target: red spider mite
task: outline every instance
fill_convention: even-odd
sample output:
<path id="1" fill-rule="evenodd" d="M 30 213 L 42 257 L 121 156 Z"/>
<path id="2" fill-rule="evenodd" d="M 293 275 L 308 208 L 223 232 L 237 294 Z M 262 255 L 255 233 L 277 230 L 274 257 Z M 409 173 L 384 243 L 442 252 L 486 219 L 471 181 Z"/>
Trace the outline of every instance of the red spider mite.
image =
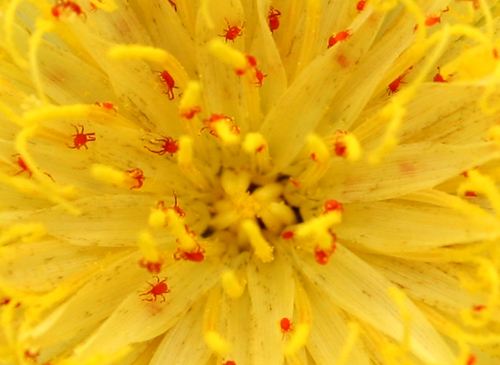
<path id="1" fill-rule="evenodd" d="M 196 248 L 192 251 L 188 252 L 184 251 L 179 248 L 177 250 L 173 255 L 175 260 L 182 260 L 180 259 L 187 261 L 200 262 L 204 260 L 205 258 L 204 254 L 205 250 L 198 244 Z M 191 232 L 193 231 L 188 231 Z"/>
<path id="2" fill-rule="evenodd" d="M 332 47 L 339 42 L 345 41 L 347 39 L 352 35 L 352 30 L 347 30 L 343 31 L 336 33 L 329 38 L 328 43 L 328 47 L 326 48 L 330 48 Z"/>
<path id="3" fill-rule="evenodd" d="M 195 115 L 201 112 L 201 110 L 202 110 L 200 106 L 195 106 L 191 108 L 190 109 L 182 110 L 179 115 L 184 118 L 189 119 L 195 118 L 194 117 Z"/>
<path id="4" fill-rule="evenodd" d="M 156 262 L 148 261 L 144 258 L 141 258 L 140 262 L 139 260 L 139 266 L 142 268 L 146 268 L 150 273 L 155 274 L 160 272 L 162 267 L 163 263 L 162 261 Z"/>
<path id="5" fill-rule="evenodd" d="M 20 155 L 21 154 L 15 154 L 11 156 L 13 157 L 17 157 L 16 163 L 18 164 L 21 169 L 21 170 L 14 174 L 14 176 L 18 175 L 24 172 L 24 171 L 28 172 L 30 178 L 32 176 L 32 172 L 28 167 L 23 159 Z"/>
<path id="6" fill-rule="evenodd" d="M 208 119 L 203 120 L 203 124 L 206 125 L 200 130 L 200 134 L 204 129 L 208 129 L 210 130 L 210 134 L 214 136 L 215 137 L 219 137 L 216 130 L 214 126 L 214 123 L 218 123 L 219 122 L 224 121 L 230 125 L 231 132 L 237 135 L 239 135 L 241 132 L 238 126 L 234 123 L 234 119 L 230 117 L 226 116 L 222 114 L 212 114 L 210 118 Z"/>
<path id="7" fill-rule="evenodd" d="M 472 308 L 473 310 L 478 312 L 483 310 L 487 308 L 487 306 L 485 305 L 474 305 Z"/>
<path id="8" fill-rule="evenodd" d="M 363 0 L 360 1 L 359 0 L 356 7 L 359 12 L 364 10 L 367 1 Z"/>
<path id="9" fill-rule="evenodd" d="M 257 68 L 256 67 L 255 75 L 257 79 L 258 80 L 254 83 L 259 87 L 262 86 L 263 80 L 268 76 L 267 74 L 263 74 L 261 70 Z"/>
<path id="10" fill-rule="evenodd" d="M 168 90 L 164 93 L 168 95 L 169 100 L 173 100 L 175 96 L 173 90 L 174 89 L 179 89 L 177 88 L 179 87 L 175 86 L 175 81 L 173 78 L 170 74 L 170 73 L 165 70 L 163 71 L 155 71 L 153 72 L 158 73 L 161 80 L 168 88 Z"/>
<path id="11" fill-rule="evenodd" d="M 438 66 L 437 68 L 438 72 L 437 73 L 434 77 L 433 80 L 435 82 L 440 82 L 445 83 L 447 82 L 441 74 L 440 72 L 440 68 Z"/>
<path id="12" fill-rule="evenodd" d="M 178 204 L 178 198 L 175 192 L 176 191 L 173 192 L 174 198 L 174 206 L 172 207 L 166 207 L 164 201 L 161 201 L 157 202 L 156 207 L 156 209 L 161 209 L 159 210 L 165 211 L 168 209 L 173 209 L 179 216 L 180 217 L 185 217 L 186 215 L 184 211 L 182 210 Z"/>
<path id="13" fill-rule="evenodd" d="M 467 190 L 469 191 L 465 191 L 464 196 L 469 197 L 477 197 L 477 194 L 473 191 Z"/>
<path id="14" fill-rule="evenodd" d="M 84 13 L 79 5 L 71 1 L 57 0 L 55 5 L 52 7 L 51 11 L 53 16 L 59 19 L 61 16 L 66 15 L 73 13 L 86 19 L 86 14 Z"/>
<path id="15" fill-rule="evenodd" d="M 137 180 L 137 181 L 136 185 L 133 186 L 129 189 L 137 189 L 142 187 L 145 179 L 143 171 L 139 168 L 134 168 L 136 169 L 127 170 L 126 173 L 128 173 L 132 179 Z"/>
<path id="16" fill-rule="evenodd" d="M 223 29 L 224 33 L 219 35 L 220 36 L 225 38 L 225 43 L 229 40 L 234 41 L 237 37 L 242 35 L 242 29 L 244 28 L 245 24 L 244 22 L 241 27 L 235 26 L 231 26 L 228 20 L 226 19 L 225 18 L 227 25 L 228 29 Z"/>
<path id="17" fill-rule="evenodd" d="M 336 156 L 345 158 L 346 156 L 347 149 L 347 145 L 345 142 L 344 137 L 349 133 L 346 131 L 337 130 L 334 134 L 334 152 Z"/>
<path id="18" fill-rule="evenodd" d="M 107 110 L 111 111 L 112 109 L 115 113 L 117 112 L 117 108 L 116 107 L 113 103 L 107 102 L 95 102 L 95 106 L 96 105 L 106 110 Z"/>
<path id="19" fill-rule="evenodd" d="M 271 33 L 272 33 L 279 28 L 280 24 L 279 17 L 281 16 L 281 12 L 273 7 L 271 5 L 268 15 L 268 22 Z"/>
<path id="20" fill-rule="evenodd" d="M 227 361 L 222 365 L 236 365 L 236 362 L 235 362 L 231 360 Z"/>
<path id="21" fill-rule="evenodd" d="M 325 214 L 329 212 L 336 211 L 343 212 L 344 209 L 342 203 L 338 202 L 339 201 L 332 199 L 328 199 L 324 204 L 324 212 Z"/>
<path id="22" fill-rule="evenodd" d="M 26 358 L 31 360 L 35 362 L 37 362 L 37 359 L 40 355 L 39 351 L 35 352 L 32 352 L 28 350 L 25 350 L 24 355 Z"/>
<path id="23" fill-rule="evenodd" d="M 77 126 L 72 124 L 76 131 L 76 134 L 72 135 L 74 138 L 73 143 L 75 144 L 72 146 L 68 146 L 70 145 L 66 144 L 69 148 L 74 149 L 80 149 L 82 146 L 88 149 L 87 145 L 87 142 L 95 141 L 96 140 L 95 133 L 84 133 L 84 128 L 81 124 Z M 78 129 L 81 128 L 81 130 Z"/>
<path id="24" fill-rule="evenodd" d="M 173 154 L 177 152 L 179 150 L 178 141 L 179 140 L 173 140 L 173 138 L 169 137 L 164 137 L 166 138 L 156 139 L 152 141 L 155 143 L 160 142 L 162 143 L 161 150 L 157 151 L 153 150 L 146 146 L 143 146 L 151 152 L 156 153 L 160 155 L 162 155 L 166 153 L 169 153 L 172 158 Z"/>
<path id="25" fill-rule="evenodd" d="M 387 90 L 389 95 L 394 93 L 398 92 L 399 87 L 401 83 L 405 83 L 402 81 L 409 71 L 413 69 L 413 66 L 410 66 L 402 75 L 398 76 L 395 80 L 390 83 Z"/>
<path id="26" fill-rule="evenodd" d="M 425 25 L 429 27 L 441 22 L 441 14 L 449 11 L 449 7 L 447 7 L 440 12 L 442 13 L 438 15 L 440 16 L 434 15 L 432 15 L 428 17 L 425 21 Z"/>
<path id="27" fill-rule="evenodd" d="M 158 283 L 154 284 L 147 282 L 151 287 L 151 288 L 152 289 L 145 293 L 139 295 L 142 296 L 151 294 L 154 298 L 144 298 L 143 301 L 147 301 L 151 302 L 156 301 L 156 296 L 161 296 L 163 300 L 160 302 L 164 302 L 165 300 L 164 294 L 170 293 L 171 290 L 168 287 L 166 283 L 167 277 L 160 281 L 160 280 L 157 275 L 155 277 Z"/>
<path id="28" fill-rule="evenodd" d="M 171 0 L 167 0 L 172 7 L 174 8 L 175 12 L 177 12 L 177 6 L 175 2 Z"/>
<path id="29" fill-rule="evenodd" d="M 466 365 L 472 365 L 476 364 L 477 358 L 475 355 L 471 354 L 470 354 L 467 361 Z"/>
<path id="30" fill-rule="evenodd" d="M 285 335 L 293 330 L 292 326 L 293 326 L 291 319 L 287 318 L 282 318 L 279 323 L 281 331 L 283 335 L 283 339 Z"/>
<path id="31" fill-rule="evenodd" d="M 291 231 L 285 231 L 282 235 L 281 237 L 286 240 L 290 239 L 294 237 L 294 233 Z"/>

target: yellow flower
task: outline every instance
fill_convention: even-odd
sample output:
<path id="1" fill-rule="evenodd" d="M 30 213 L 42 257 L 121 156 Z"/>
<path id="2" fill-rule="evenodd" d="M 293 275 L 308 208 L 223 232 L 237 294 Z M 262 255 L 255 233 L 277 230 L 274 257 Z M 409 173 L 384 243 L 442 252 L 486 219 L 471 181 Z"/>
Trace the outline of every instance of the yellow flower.
<path id="1" fill-rule="evenodd" d="M 1 154 L 0 273 L 0 362 L 7 364 L 251 364 L 368 365 L 372 364 L 459 365 L 492 365 L 500 362 L 500 256 L 499 129 L 497 125 L 500 73 L 499 2 L 408 0 L 326 1 L 206 0 L 130 1 L 112 0 L 80 1 L 6 0 L 0 7 L 0 143 Z"/>

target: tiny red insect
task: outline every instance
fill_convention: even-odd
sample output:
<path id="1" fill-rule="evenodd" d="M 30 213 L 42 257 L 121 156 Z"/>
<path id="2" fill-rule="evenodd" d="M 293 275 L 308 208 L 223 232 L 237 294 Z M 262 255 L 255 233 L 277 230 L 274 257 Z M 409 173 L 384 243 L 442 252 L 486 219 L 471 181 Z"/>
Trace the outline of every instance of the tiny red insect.
<path id="1" fill-rule="evenodd" d="M 473 310 L 478 312 L 483 310 L 487 308 L 487 306 L 485 305 L 474 305 L 472 308 Z"/>
<path id="2" fill-rule="evenodd" d="M 84 13 L 79 5 L 71 1 L 59 0 L 57 0 L 55 5 L 52 7 L 51 11 L 53 16 L 59 19 L 62 16 L 67 16 L 73 13 L 86 19 L 86 14 Z"/>
<path id="3" fill-rule="evenodd" d="M 254 83 L 259 87 L 262 86 L 263 80 L 268 76 L 267 74 L 263 74 L 261 70 L 257 68 L 256 67 L 255 75 L 257 79 L 258 80 Z"/>
<path id="4" fill-rule="evenodd" d="M 447 82 L 441 74 L 440 72 L 440 68 L 438 66 L 437 68 L 438 72 L 437 73 L 434 77 L 433 80 L 435 82 L 440 82 L 445 83 Z"/>
<path id="5" fill-rule="evenodd" d="M 192 251 L 188 252 L 184 251 L 179 248 L 177 250 L 174 254 L 174 259 L 177 260 L 182 260 L 180 259 L 187 261 L 200 262 L 204 260 L 205 258 L 204 254 L 205 250 L 198 244 L 196 248 Z"/>
<path id="6" fill-rule="evenodd" d="M 336 156 L 346 158 L 347 156 L 347 145 L 345 141 L 345 137 L 348 133 L 347 131 L 337 130 L 334 134 L 334 152 Z"/>
<path id="7" fill-rule="evenodd" d="M 161 260 L 158 262 L 147 261 L 145 258 L 141 258 L 141 259 L 139 262 L 139 266 L 143 268 L 145 268 L 151 273 L 156 274 L 154 273 L 159 273 L 161 270 L 163 263 Z"/>
<path id="8" fill-rule="evenodd" d="M 236 362 L 235 362 L 231 360 L 227 361 L 222 365 L 236 365 Z"/>
<path id="9" fill-rule="evenodd" d="M 285 231 L 282 235 L 281 237 L 286 240 L 290 239 L 294 237 L 294 233 L 291 231 Z"/>
<path id="10" fill-rule="evenodd" d="M 441 17 L 442 13 L 444 13 L 449 11 L 449 7 L 446 7 L 445 9 L 441 11 L 441 14 L 438 15 L 432 15 L 427 18 L 425 22 L 425 25 L 429 27 L 430 26 L 432 26 L 441 22 Z"/>
<path id="11" fill-rule="evenodd" d="M 175 81 L 168 71 L 164 70 L 165 71 L 154 71 L 154 72 L 159 74 L 160 80 L 167 86 L 168 90 L 163 92 L 168 95 L 169 100 L 173 100 L 175 97 L 173 90 L 174 89 L 178 89 L 177 85 L 176 87 L 175 85 Z"/>
<path id="12" fill-rule="evenodd" d="M 329 212 L 336 211 L 343 212 L 344 209 L 342 203 L 338 202 L 339 201 L 332 199 L 328 199 L 324 204 L 324 214 L 328 213 Z"/>
<path id="13" fill-rule="evenodd" d="M 87 145 L 87 142 L 95 141 L 96 139 L 95 134 L 94 132 L 90 133 L 84 133 L 84 128 L 81 124 L 77 126 L 72 124 L 76 131 L 76 134 L 72 135 L 74 138 L 73 143 L 75 144 L 72 146 L 68 146 L 70 145 L 66 144 L 69 148 L 74 149 L 80 149 L 82 146 L 88 149 Z M 81 130 L 78 129 L 81 128 Z"/>
<path id="14" fill-rule="evenodd" d="M 175 12 L 177 12 L 177 6 L 175 2 L 171 0 L 168 0 L 168 1 L 173 8 L 174 8 Z"/>
<path id="15" fill-rule="evenodd" d="M 293 326 L 291 319 L 287 318 L 282 318 L 279 323 L 281 331 L 283 335 L 283 339 L 285 335 L 293 330 L 292 326 Z"/>
<path id="16" fill-rule="evenodd" d="M 399 87 L 401 83 L 405 83 L 402 81 L 409 71 L 413 69 L 413 66 L 410 66 L 402 75 L 398 76 L 395 80 L 390 83 L 387 90 L 389 95 L 394 93 L 398 92 Z"/>
<path id="17" fill-rule="evenodd" d="M 161 209 L 159 210 L 165 211 L 168 209 L 173 209 L 179 216 L 180 217 L 185 217 L 186 215 L 184 211 L 182 210 L 178 204 L 178 198 L 175 192 L 176 191 L 173 191 L 174 199 L 174 206 L 172 207 L 166 207 L 164 201 L 158 201 L 156 205 L 156 209 Z"/>
<path id="18" fill-rule="evenodd" d="M 472 365 L 476 364 L 477 358 L 475 355 L 471 354 L 470 354 L 467 361 L 466 365 Z"/>
<path id="19" fill-rule="evenodd" d="M 22 157 L 21 158 L 20 154 L 15 154 L 11 156 L 13 157 L 17 157 L 16 163 L 18 164 L 21 169 L 21 170 L 14 174 L 14 176 L 18 175 L 24 172 L 24 171 L 28 172 L 30 178 L 32 176 L 32 172 L 26 164 Z"/>
<path id="20" fill-rule="evenodd" d="M 37 362 L 37 359 L 40 355 L 39 351 L 35 352 L 32 352 L 28 350 L 25 350 L 24 354 L 26 358 L 31 360 L 35 362 Z"/>
<path id="21" fill-rule="evenodd" d="M 365 0 L 361 0 L 360 2 L 359 0 L 356 7 L 358 11 L 360 11 L 364 10 L 367 1 Z"/>
<path id="22" fill-rule="evenodd" d="M 202 110 L 200 106 L 194 106 L 194 107 L 187 109 L 181 110 L 179 115 L 184 118 L 189 119 L 195 118 L 194 117 L 195 115 L 201 112 L 201 110 Z"/>
<path id="23" fill-rule="evenodd" d="M 271 5 L 268 15 L 268 22 L 271 33 L 272 33 L 279 28 L 280 24 L 279 17 L 281 16 L 281 12 L 273 7 Z"/>
<path id="24" fill-rule="evenodd" d="M 347 40 L 352 34 L 352 30 L 347 30 L 343 31 L 336 33 L 329 38 L 328 43 L 328 47 L 326 48 L 330 48 L 332 47 L 339 42 L 341 42 Z"/>
<path id="25" fill-rule="evenodd" d="M 236 135 L 239 135 L 241 132 L 238 126 L 234 123 L 234 119 L 230 117 L 226 116 L 222 114 L 212 114 L 210 118 L 208 119 L 203 120 L 203 124 L 206 125 L 200 130 L 200 134 L 204 129 L 208 129 L 210 130 L 210 134 L 214 136 L 215 137 L 219 137 L 215 128 L 215 123 L 224 122 L 229 124 L 231 132 Z"/>
<path id="26" fill-rule="evenodd" d="M 469 191 L 465 191 L 464 196 L 469 197 L 477 197 L 477 194 L 473 191 L 467 190 Z"/>
<path id="27" fill-rule="evenodd" d="M 144 298 L 143 301 L 147 301 L 151 302 L 156 301 L 156 296 L 161 296 L 163 300 L 160 302 L 164 302 L 165 300 L 164 294 L 170 293 L 171 290 L 168 287 L 166 283 L 167 277 L 160 281 L 160 280 L 157 275 L 155 277 L 158 283 L 154 284 L 147 282 L 151 287 L 151 289 L 147 292 L 139 295 L 142 296 L 151 294 L 154 297 L 150 298 Z"/>
<path id="28" fill-rule="evenodd" d="M 161 150 L 157 151 L 153 150 L 146 146 L 143 146 L 151 152 L 156 153 L 160 155 L 162 155 L 166 153 L 169 153 L 172 158 L 173 154 L 177 152 L 179 150 L 178 141 L 179 140 L 173 140 L 173 138 L 169 137 L 164 137 L 166 138 L 156 139 L 152 141 L 155 143 L 160 142 L 162 143 Z"/>
<path id="29" fill-rule="evenodd" d="M 129 189 L 137 189 L 142 187 L 145 179 L 143 171 L 139 168 L 134 168 L 136 169 L 127 170 L 126 173 L 128 173 L 132 179 L 137 180 L 137 181 L 136 185 L 133 186 Z"/>
<path id="30" fill-rule="evenodd" d="M 113 103 L 107 102 L 95 102 L 95 106 L 96 105 L 106 110 L 112 110 L 116 113 L 117 112 L 117 108 L 116 107 Z"/>
<path id="31" fill-rule="evenodd" d="M 219 35 L 220 36 L 225 38 L 225 41 L 230 40 L 234 42 L 234 41 L 237 37 L 242 35 L 243 33 L 242 31 L 245 25 L 245 22 L 241 27 L 235 26 L 231 26 L 228 20 L 226 19 L 225 18 L 227 25 L 228 29 L 223 29 L 224 33 Z"/>

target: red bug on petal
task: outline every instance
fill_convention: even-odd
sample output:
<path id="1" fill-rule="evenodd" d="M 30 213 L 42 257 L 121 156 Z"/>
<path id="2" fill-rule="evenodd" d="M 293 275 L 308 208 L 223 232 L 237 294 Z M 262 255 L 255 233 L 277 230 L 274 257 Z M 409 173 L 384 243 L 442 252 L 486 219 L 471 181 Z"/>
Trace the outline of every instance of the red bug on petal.
<path id="1" fill-rule="evenodd" d="M 126 173 L 133 179 L 137 181 L 135 185 L 134 185 L 129 189 L 137 189 L 142 187 L 145 179 L 143 171 L 139 168 L 134 168 L 136 169 L 127 170 Z"/>
<path id="2" fill-rule="evenodd" d="M 173 89 L 177 89 L 180 88 L 175 85 L 175 81 L 168 71 L 164 70 L 165 71 L 154 71 L 154 72 L 159 74 L 160 80 L 167 86 L 168 90 L 163 92 L 168 96 L 169 100 L 173 100 L 175 97 L 173 90 Z"/>
<path id="3" fill-rule="evenodd" d="M 73 142 L 74 146 L 68 146 L 70 145 L 66 144 L 69 148 L 74 149 L 79 149 L 82 147 L 86 147 L 84 148 L 88 149 L 87 144 L 89 142 L 94 141 L 96 140 L 95 133 L 84 133 L 84 128 L 81 124 L 77 126 L 72 124 L 76 131 L 76 134 L 72 135 L 74 137 Z"/>
<path id="4" fill-rule="evenodd" d="M 267 74 L 263 74 L 261 70 L 257 68 L 256 67 L 255 75 L 257 79 L 258 80 L 254 83 L 259 87 L 262 86 L 263 80 L 268 76 Z"/>
<path id="5" fill-rule="evenodd" d="M 325 214 L 330 212 L 335 211 L 343 212 L 343 208 L 344 210 L 342 203 L 338 202 L 339 201 L 332 199 L 328 199 L 324 204 L 324 212 Z"/>
<path id="6" fill-rule="evenodd" d="M 282 318 L 279 323 L 281 331 L 283 335 L 283 339 L 285 335 L 293 330 L 293 325 L 291 319 L 287 318 Z"/>
<path id="7" fill-rule="evenodd" d="M 279 28 L 280 24 L 279 17 L 281 16 L 281 12 L 273 7 L 270 7 L 270 9 L 268 15 L 268 22 L 271 33 L 272 33 Z"/>
<path id="8" fill-rule="evenodd" d="M 228 29 L 223 29 L 224 33 L 219 35 L 219 36 L 224 37 L 226 42 L 229 40 L 234 41 L 237 37 L 242 35 L 243 33 L 242 31 L 244 27 L 245 23 L 240 27 L 236 26 L 231 26 L 228 20 L 226 19 L 225 18 L 227 25 Z"/>
<path id="9" fill-rule="evenodd" d="M 151 287 L 151 289 L 147 292 L 139 295 L 141 296 L 152 295 L 153 297 L 148 298 L 144 298 L 143 301 L 147 301 L 151 302 L 156 301 L 157 296 L 161 296 L 163 300 L 160 302 L 164 302 L 165 300 L 164 294 L 170 293 L 171 290 L 169 289 L 167 284 L 166 283 L 167 277 L 161 280 L 156 275 L 155 277 L 158 283 L 154 284 L 147 282 Z"/>
<path id="10" fill-rule="evenodd" d="M 107 102 L 95 102 L 95 106 L 96 105 L 106 110 L 111 111 L 111 110 L 117 113 L 117 108 L 113 103 Z"/>
<path id="11" fill-rule="evenodd" d="M 51 12 L 53 16 L 59 19 L 65 16 L 70 16 L 71 14 L 75 14 L 82 17 L 86 20 L 86 13 L 82 10 L 80 6 L 74 2 L 70 1 L 61 0 L 57 0 L 55 5 L 52 7 Z"/>
<path id="12" fill-rule="evenodd" d="M 143 268 L 145 268 L 151 273 L 155 274 L 161 272 L 162 267 L 163 263 L 161 260 L 157 262 L 152 261 L 148 261 L 144 258 L 141 258 L 139 262 L 139 266 Z"/>
<path id="13" fill-rule="evenodd" d="M 401 83 L 405 83 L 403 81 L 403 79 L 407 74 L 409 71 L 413 69 L 413 66 L 411 66 L 401 75 L 396 78 L 395 80 L 390 83 L 387 90 L 389 95 L 395 93 L 399 91 L 399 87 Z"/>
<path id="14" fill-rule="evenodd" d="M 361 0 L 360 2 L 359 0 L 356 6 L 356 7 L 359 12 L 363 11 L 366 5 L 367 1 L 365 0 Z"/>
<path id="15" fill-rule="evenodd" d="M 236 362 L 235 362 L 231 360 L 227 361 L 222 365 L 236 365 Z"/>
<path id="16" fill-rule="evenodd" d="M 157 139 L 153 140 L 153 143 L 162 143 L 161 149 L 157 151 L 153 150 L 146 146 L 143 146 L 151 152 L 161 155 L 166 154 L 164 153 L 169 153 L 172 158 L 173 154 L 177 152 L 179 150 L 178 141 L 179 140 L 173 140 L 173 138 L 169 137 L 163 137 L 165 138 Z"/>
<path id="17" fill-rule="evenodd" d="M 352 34 L 352 30 L 348 29 L 349 30 L 341 31 L 339 32 L 334 34 L 331 36 L 330 37 L 328 41 L 328 47 L 326 48 L 330 48 L 332 47 L 338 43 L 347 40 Z"/>
<path id="18" fill-rule="evenodd" d="M 182 260 L 196 262 L 200 262 L 204 260 L 205 258 L 204 254 L 205 250 L 198 244 L 196 248 L 194 250 L 190 251 L 185 251 L 179 248 L 177 250 L 174 254 L 174 259 L 177 260 Z"/>
<path id="19" fill-rule="evenodd" d="M 475 355 L 471 354 L 470 354 L 467 361 L 466 365 L 475 365 L 477 360 L 477 357 Z"/>

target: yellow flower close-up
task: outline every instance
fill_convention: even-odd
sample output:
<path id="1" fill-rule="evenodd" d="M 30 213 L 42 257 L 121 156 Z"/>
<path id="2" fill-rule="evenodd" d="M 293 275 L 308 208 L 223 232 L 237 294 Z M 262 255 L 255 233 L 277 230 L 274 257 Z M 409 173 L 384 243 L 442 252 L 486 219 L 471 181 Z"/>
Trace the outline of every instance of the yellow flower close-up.
<path id="1" fill-rule="evenodd" d="M 0 0 L 0 365 L 43 365 L 497 365 L 500 361 L 500 2 L 491 0 L 38 0 Z"/>

